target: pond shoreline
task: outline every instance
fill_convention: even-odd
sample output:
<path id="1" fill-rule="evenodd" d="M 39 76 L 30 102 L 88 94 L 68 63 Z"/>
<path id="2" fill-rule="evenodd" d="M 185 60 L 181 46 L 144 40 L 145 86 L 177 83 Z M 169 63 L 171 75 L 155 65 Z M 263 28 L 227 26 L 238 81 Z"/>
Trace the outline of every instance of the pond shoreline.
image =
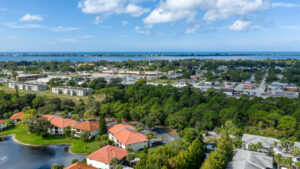
<path id="1" fill-rule="evenodd" d="M 70 148 L 72 145 L 72 143 L 62 143 L 52 144 L 36 145 L 26 143 L 20 142 L 22 141 L 17 140 L 15 136 L 17 135 L 14 134 L 9 134 L 11 135 L 7 135 L 11 137 L 13 141 L 17 143 L 25 146 L 34 147 L 44 147 L 54 145 L 68 146 L 68 152 L 72 154 L 85 155 L 86 157 L 86 154 L 84 153 L 76 153 L 72 152 Z"/>

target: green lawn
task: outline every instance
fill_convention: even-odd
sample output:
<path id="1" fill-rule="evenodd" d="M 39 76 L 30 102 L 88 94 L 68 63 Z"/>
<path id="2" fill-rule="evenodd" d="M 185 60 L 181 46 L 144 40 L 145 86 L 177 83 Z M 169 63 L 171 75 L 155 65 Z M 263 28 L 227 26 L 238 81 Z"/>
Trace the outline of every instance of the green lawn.
<path id="1" fill-rule="evenodd" d="M 15 138 L 19 141 L 23 143 L 34 145 L 41 145 L 62 144 L 73 144 L 70 148 L 70 150 L 74 153 L 80 153 L 89 154 L 99 149 L 100 147 L 99 143 L 97 143 L 93 141 L 87 143 L 79 139 L 73 139 L 68 137 L 60 136 L 56 136 L 52 135 L 48 138 L 42 138 L 42 136 L 37 135 L 28 133 L 27 129 L 19 126 L 0 132 L 0 136 L 10 135 L 11 134 L 15 134 Z"/>
<path id="2" fill-rule="evenodd" d="M 150 148 L 148 149 L 148 153 L 156 153 L 159 149 L 161 146 L 157 146 L 157 147 Z M 143 150 L 140 151 L 134 154 L 134 156 L 141 158 L 142 154 L 143 154 Z"/>

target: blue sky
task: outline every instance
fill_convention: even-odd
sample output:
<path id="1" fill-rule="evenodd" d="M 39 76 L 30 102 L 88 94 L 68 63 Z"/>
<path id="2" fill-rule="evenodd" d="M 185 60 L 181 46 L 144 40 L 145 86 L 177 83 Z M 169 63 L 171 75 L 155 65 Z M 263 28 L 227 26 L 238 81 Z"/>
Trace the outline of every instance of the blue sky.
<path id="1" fill-rule="evenodd" d="M 300 1 L 296 0 L 23 0 L 2 0 L 0 4 L 0 51 L 46 51 L 50 52 L 63 51 L 91 51 L 95 52 L 108 51 L 300 51 Z"/>

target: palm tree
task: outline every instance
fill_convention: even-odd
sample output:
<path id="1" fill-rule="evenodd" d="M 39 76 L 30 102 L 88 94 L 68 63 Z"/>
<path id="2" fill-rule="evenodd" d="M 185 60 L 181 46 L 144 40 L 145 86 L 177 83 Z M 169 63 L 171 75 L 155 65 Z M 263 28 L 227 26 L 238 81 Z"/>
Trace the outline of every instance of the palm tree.
<path id="1" fill-rule="evenodd" d="M 131 161 L 134 160 L 134 155 L 131 153 L 129 153 L 126 158 L 126 159 L 130 164 L 131 167 Z"/>
<path id="2" fill-rule="evenodd" d="M 300 150 L 297 146 L 293 146 L 291 150 L 291 153 L 294 158 L 296 158 L 299 154 L 300 156 Z"/>
<path id="3" fill-rule="evenodd" d="M 284 163 L 285 165 L 288 169 L 292 169 L 292 159 L 289 157 L 288 157 L 284 159 Z"/>
<path id="4" fill-rule="evenodd" d="M 287 148 L 287 144 L 288 140 L 285 138 L 281 138 L 280 141 L 281 149 L 282 155 L 284 150 L 285 149 Z"/>
<path id="5" fill-rule="evenodd" d="M 277 169 L 280 169 L 282 159 L 282 155 L 280 154 L 276 154 L 275 157 L 275 159 L 277 163 Z"/>
<path id="6" fill-rule="evenodd" d="M 256 151 L 260 152 L 260 151 L 263 147 L 261 142 L 259 142 L 256 144 L 257 148 L 256 146 L 257 150 Z"/>
<path id="7" fill-rule="evenodd" d="M 114 169 L 116 168 L 116 167 L 119 162 L 119 160 L 115 157 L 110 160 L 112 161 L 110 161 L 113 166 Z"/>
<path id="8" fill-rule="evenodd" d="M 296 169 L 300 169 L 300 161 L 295 163 Z"/>

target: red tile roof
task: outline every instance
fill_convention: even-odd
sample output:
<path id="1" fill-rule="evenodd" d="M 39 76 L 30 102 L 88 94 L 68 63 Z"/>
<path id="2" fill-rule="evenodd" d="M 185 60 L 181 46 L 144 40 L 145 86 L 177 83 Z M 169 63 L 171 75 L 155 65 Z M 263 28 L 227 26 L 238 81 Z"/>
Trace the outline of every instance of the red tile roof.
<path id="1" fill-rule="evenodd" d="M 19 120 L 24 116 L 24 112 L 21 112 L 13 114 L 10 118 L 10 120 Z"/>
<path id="2" fill-rule="evenodd" d="M 38 118 L 37 120 L 42 120 L 42 119 L 50 121 L 48 120 L 50 120 L 56 116 L 53 115 L 45 115 L 43 116 Z"/>
<path id="3" fill-rule="evenodd" d="M 97 168 L 93 167 L 81 162 L 77 162 L 73 164 L 64 168 L 65 169 L 95 169 Z"/>
<path id="4" fill-rule="evenodd" d="M 113 135 L 117 132 L 118 132 L 123 129 L 125 128 L 131 130 L 135 130 L 135 127 L 131 125 L 125 124 L 118 124 L 113 126 L 112 126 L 108 129 L 110 133 L 114 134 Z"/>
<path id="5" fill-rule="evenodd" d="M 95 121 L 87 121 L 80 123 L 70 128 L 77 129 L 84 131 L 89 131 L 89 132 L 99 129 L 99 123 Z"/>
<path id="6" fill-rule="evenodd" d="M 124 149 L 117 147 L 109 145 L 106 146 L 91 154 L 86 157 L 86 158 L 101 162 L 106 164 L 110 164 L 111 160 L 112 159 L 116 157 L 116 158 L 120 160 L 127 156 L 127 151 Z"/>
<path id="7" fill-rule="evenodd" d="M 136 143 L 148 141 L 147 137 L 144 135 L 138 132 L 126 129 L 122 129 L 124 130 L 121 130 L 114 135 L 115 140 L 116 139 L 124 145 L 127 145 L 136 144 Z"/>
<path id="8" fill-rule="evenodd" d="M 63 128 L 74 125 L 74 124 L 78 123 L 77 121 L 70 119 L 66 119 L 59 117 L 53 117 L 50 121 L 50 123 L 56 127 L 61 128 Z"/>
<path id="9" fill-rule="evenodd" d="M 0 124 L 3 124 L 7 122 L 3 120 L 0 120 Z"/>

